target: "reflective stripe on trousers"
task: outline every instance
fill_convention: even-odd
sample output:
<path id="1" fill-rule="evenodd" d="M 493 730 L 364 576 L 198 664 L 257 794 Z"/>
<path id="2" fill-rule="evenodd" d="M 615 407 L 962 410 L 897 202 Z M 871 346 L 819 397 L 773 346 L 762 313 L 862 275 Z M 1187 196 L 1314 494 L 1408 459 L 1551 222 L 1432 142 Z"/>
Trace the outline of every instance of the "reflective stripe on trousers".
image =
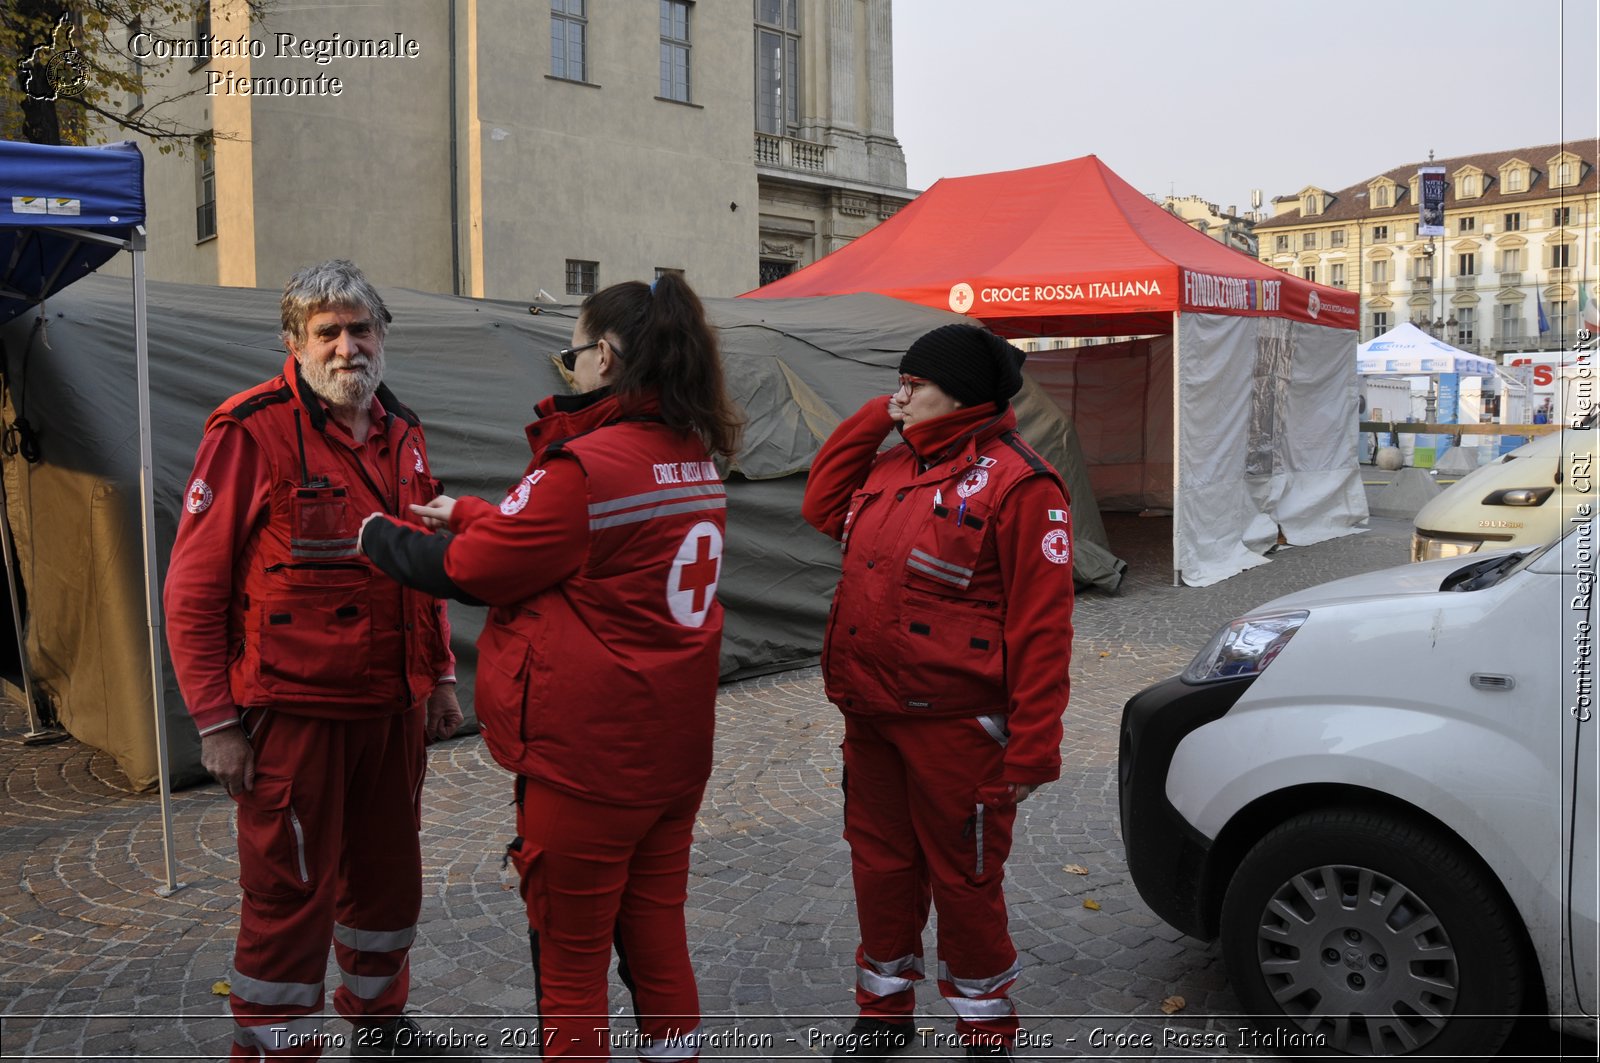
<path id="1" fill-rule="evenodd" d="M 857 986 L 867 992 L 882 997 L 909 990 L 924 973 L 923 959 L 918 955 L 910 954 L 885 962 L 875 960 L 862 952 L 862 963 L 857 965 Z M 915 973 L 916 978 L 905 976 L 907 971 Z"/>
<path id="2" fill-rule="evenodd" d="M 969 1021 L 980 1021 L 1006 1018 L 1014 1014 L 1014 1006 L 1007 993 L 1020 974 L 1021 964 L 1019 960 L 1003 973 L 985 978 L 958 978 L 951 975 L 946 965 L 940 962 L 939 981 L 942 993 L 959 1018 Z"/>

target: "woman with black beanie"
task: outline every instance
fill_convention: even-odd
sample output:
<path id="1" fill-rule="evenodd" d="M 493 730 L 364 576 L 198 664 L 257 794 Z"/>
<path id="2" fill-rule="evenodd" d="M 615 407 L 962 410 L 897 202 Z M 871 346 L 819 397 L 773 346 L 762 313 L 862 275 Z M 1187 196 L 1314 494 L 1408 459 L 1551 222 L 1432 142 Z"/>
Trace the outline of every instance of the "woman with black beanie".
<path id="1" fill-rule="evenodd" d="M 1064 485 L 1057 472 L 1018 435 L 1010 399 L 1022 388 L 1022 352 L 981 327 L 951 323 L 916 340 L 900 362 L 898 390 L 870 401 L 832 433 L 812 465 L 803 506 L 805 520 L 843 544 L 842 573 L 828 623 L 822 666 L 828 698 L 844 713 L 845 818 L 861 934 L 856 956 L 857 1024 L 837 1041 L 836 1060 L 882 1059 L 913 1043 L 914 986 L 924 975 L 922 935 L 932 904 L 937 906 L 938 988 L 957 1015 L 957 1033 L 968 1055 L 1010 1058 L 1020 1025 L 1009 992 L 1021 969 L 1008 932 L 1002 881 L 1018 801 L 1060 774 L 1061 719 L 1068 700 L 1073 597 L 1071 524 Z M 898 428 L 904 442 L 880 454 L 883 438 Z"/>

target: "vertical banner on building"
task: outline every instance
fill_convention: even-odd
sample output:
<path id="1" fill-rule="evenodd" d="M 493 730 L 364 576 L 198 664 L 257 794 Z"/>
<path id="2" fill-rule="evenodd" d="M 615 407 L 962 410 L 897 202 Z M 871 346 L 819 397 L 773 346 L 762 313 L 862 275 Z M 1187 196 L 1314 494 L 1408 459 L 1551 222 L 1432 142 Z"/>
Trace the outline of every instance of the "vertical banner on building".
<path id="1" fill-rule="evenodd" d="M 1446 236 L 1444 221 L 1444 200 L 1446 185 L 1445 167 L 1423 167 L 1418 169 L 1419 181 L 1419 226 L 1417 232 L 1419 236 Z"/>

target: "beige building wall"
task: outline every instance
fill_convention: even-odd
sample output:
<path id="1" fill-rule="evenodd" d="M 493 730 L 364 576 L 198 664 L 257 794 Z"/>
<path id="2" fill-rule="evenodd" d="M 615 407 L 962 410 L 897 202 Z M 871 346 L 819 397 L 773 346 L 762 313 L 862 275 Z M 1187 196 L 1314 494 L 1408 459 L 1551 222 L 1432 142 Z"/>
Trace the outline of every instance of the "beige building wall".
<path id="1" fill-rule="evenodd" d="M 393 0 L 372 4 L 277 0 L 265 22 L 247 23 L 243 0 L 211 0 L 212 38 L 248 41 L 246 53 L 149 64 L 147 99 L 171 99 L 163 110 L 192 129 L 215 131 L 216 235 L 196 236 L 197 153 L 162 154 L 145 145 L 152 279 L 273 288 L 305 262 L 336 256 L 353 257 L 381 285 L 512 299 L 568 301 L 567 260 L 597 262 L 599 286 L 679 268 L 704 295 L 730 296 L 757 286 L 762 261 L 806 264 L 858 236 L 909 201 L 903 156 L 893 135 L 890 1 L 886 0 L 796 0 L 804 46 L 803 121 L 782 138 L 755 137 L 755 21 L 750 0 L 701 0 L 690 5 L 691 72 L 688 102 L 660 98 L 658 4 L 649 0 L 588 0 L 586 72 L 582 82 L 552 76 L 550 6 L 534 0 Z M 411 42 L 412 58 L 336 57 L 325 63 L 284 53 L 285 33 L 298 45 L 327 39 Z M 154 29 L 177 48 L 194 39 L 192 24 Z"/>
<path id="2" fill-rule="evenodd" d="M 655 4 L 590 3 L 587 83 L 550 78 L 550 27 L 547 4 L 536 19 L 522 0 L 481 0 L 478 55 L 484 221 L 485 296 L 533 300 L 541 288 L 564 301 L 566 260 L 597 261 L 599 286 L 630 279 L 653 279 L 656 267 L 680 269 L 702 295 L 732 295 L 756 286 L 756 178 L 750 151 L 752 39 L 748 3 L 697 3 L 692 10 L 690 102 L 684 103 L 659 98 L 659 35 Z"/>

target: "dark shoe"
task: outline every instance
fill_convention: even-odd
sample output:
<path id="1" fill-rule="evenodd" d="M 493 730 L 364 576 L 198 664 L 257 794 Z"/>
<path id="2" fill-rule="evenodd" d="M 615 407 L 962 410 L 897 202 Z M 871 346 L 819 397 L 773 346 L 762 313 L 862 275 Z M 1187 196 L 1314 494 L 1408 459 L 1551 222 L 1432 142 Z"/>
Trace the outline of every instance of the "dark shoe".
<path id="1" fill-rule="evenodd" d="M 381 1023 L 357 1026 L 353 1034 L 350 1058 L 357 1059 L 399 1058 L 426 1059 L 460 1059 L 473 1058 L 458 1049 L 465 1047 L 463 1038 L 457 1035 L 453 1044 L 451 1034 L 423 1031 L 411 1017 L 403 1015 Z"/>
<path id="2" fill-rule="evenodd" d="M 989 1042 L 973 1041 L 968 1043 L 966 1051 L 966 1057 L 976 1057 L 1014 1059 L 1011 1048 L 1003 1042 Z"/>
<path id="3" fill-rule="evenodd" d="M 857 1018 L 853 1027 L 839 1039 L 841 1046 L 832 1057 L 835 1063 L 850 1061 L 857 1063 L 870 1063 L 881 1060 L 908 1047 L 911 1043 L 914 1031 L 911 1022 L 894 1022 L 868 1017 Z"/>

